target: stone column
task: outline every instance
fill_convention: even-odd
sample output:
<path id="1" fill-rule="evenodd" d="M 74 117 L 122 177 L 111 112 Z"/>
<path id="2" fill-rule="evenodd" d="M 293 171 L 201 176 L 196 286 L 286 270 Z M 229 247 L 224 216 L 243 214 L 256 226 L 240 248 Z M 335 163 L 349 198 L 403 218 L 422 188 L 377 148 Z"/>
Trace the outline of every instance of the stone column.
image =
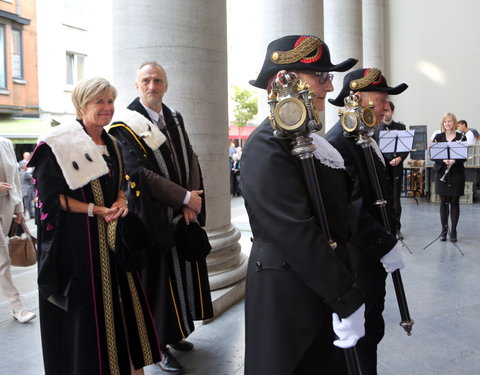
<path id="1" fill-rule="evenodd" d="M 117 108 L 124 107 L 137 95 L 134 85 L 136 69 L 142 62 L 154 60 L 160 63 L 167 72 L 169 87 L 164 99 L 166 104 L 176 109 L 183 115 L 192 145 L 200 160 L 205 184 L 207 212 L 207 229 L 213 248 L 208 260 L 211 288 L 216 290 L 226 288 L 230 291 L 215 300 L 215 314 L 243 297 L 247 257 L 241 253 L 239 244 L 240 232 L 231 223 L 228 154 L 227 67 L 226 14 L 225 0 L 211 0 L 207 2 L 156 0 L 145 0 L 140 3 L 126 0 L 115 0 L 113 4 L 113 48 L 114 82 L 119 92 Z"/>
<path id="2" fill-rule="evenodd" d="M 383 73 L 385 67 L 384 54 L 384 41 L 385 37 L 384 32 L 384 0 L 363 0 L 362 4 L 363 24 L 363 55 L 364 67 L 373 67 L 381 69 Z"/>
<path id="3" fill-rule="evenodd" d="M 337 63 L 351 57 L 358 59 L 359 61 L 351 70 L 362 68 L 363 61 L 362 50 L 362 6 L 361 1 L 355 0 L 325 0 L 324 14 L 325 22 L 325 40 L 330 50 L 333 63 Z M 338 120 L 338 108 L 327 103 L 325 113 L 327 130 L 333 126 Z M 333 83 L 335 90 L 327 96 L 334 99 L 342 89 L 344 73 L 335 73 L 335 77 Z"/>
<path id="4" fill-rule="evenodd" d="M 323 38 L 323 0 L 304 0 L 300 1 L 282 0 L 263 0 L 258 3 L 258 8 L 257 17 L 261 27 L 257 44 L 258 48 L 257 52 L 258 72 L 262 66 L 268 44 L 275 39 L 289 35 L 312 35 Z M 263 96 L 259 94 L 259 115 L 264 114 L 258 117 L 262 119 L 268 114 L 269 108 L 267 102 L 267 93 L 262 89 Z"/>

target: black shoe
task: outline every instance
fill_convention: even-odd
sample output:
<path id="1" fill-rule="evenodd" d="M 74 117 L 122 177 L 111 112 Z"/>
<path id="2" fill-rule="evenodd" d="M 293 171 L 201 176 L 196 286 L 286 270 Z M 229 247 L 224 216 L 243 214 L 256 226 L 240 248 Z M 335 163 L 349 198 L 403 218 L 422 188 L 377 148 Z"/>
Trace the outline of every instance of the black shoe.
<path id="1" fill-rule="evenodd" d="M 440 236 L 440 241 L 446 241 L 447 234 L 446 233 L 442 233 Z"/>
<path id="2" fill-rule="evenodd" d="M 451 231 L 450 236 L 450 241 L 453 242 L 457 242 L 457 235 L 456 231 Z"/>
<path id="3" fill-rule="evenodd" d="M 194 346 L 192 343 L 185 340 L 180 340 L 180 341 L 174 344 L 169 344 L 170 347 L 178 351 L 190 351 L 192 350 Z"/>
<path id="4" fill-rule="evenodd" d="M 404 238 L 403 234 L 399 231 L 397 233 L 397 238 L 399 241 L 403 241 L 404 239 Z"/>
<path id="5" fill-rule="evenodd" d="M 172 355 L 168 349 L 169 348 L 161 348 L 161 352 L 162 360 L 156 364 L 164 371 L 167 372 L 174 374 L 183 374 L 184 370 L 183 366 L 178 362 L 176 358 Z"/>

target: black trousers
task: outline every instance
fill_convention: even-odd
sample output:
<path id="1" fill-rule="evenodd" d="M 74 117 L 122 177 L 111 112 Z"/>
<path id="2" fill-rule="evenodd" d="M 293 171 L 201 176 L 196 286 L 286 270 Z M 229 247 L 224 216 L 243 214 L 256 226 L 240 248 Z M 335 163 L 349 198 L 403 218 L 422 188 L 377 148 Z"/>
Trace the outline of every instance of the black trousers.
<path id="1" fill-rule="evenodd" d="M 357 249 L 350 251 L 351 264 L 359 284 L 366 296 L 365 327 L 365 336 L 359 340 L 356 346 L 357 353 L 363 375 L 377 375 L 377 347 L 384 335 L 385 327 L 383 316 L 385 293 L 386 278 L 387 274 L 384 269 L 380 261 L 369 256 Z"/>
<path id="2" fill-rule="evenodd" d="M 294 375 L 348 375 L 345 359 L 344 350 L 334 346 L 333 343 L 335 336 L 333 330 L 331 319 L 327 319 L 325 323 L 317 336 L 293 374 Z"/>

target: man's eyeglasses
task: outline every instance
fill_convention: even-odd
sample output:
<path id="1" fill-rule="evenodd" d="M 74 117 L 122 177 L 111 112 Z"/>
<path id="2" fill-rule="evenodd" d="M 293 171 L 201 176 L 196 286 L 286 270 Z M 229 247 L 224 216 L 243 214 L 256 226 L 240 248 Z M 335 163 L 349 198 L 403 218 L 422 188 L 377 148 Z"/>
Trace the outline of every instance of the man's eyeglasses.
<path id="1" fill-rule="evenodd" d="M 334 77 L 333 73 L 323 72 L 305 71 L 305 73 L 314 75 L 317 77 L 320 84 L 324 84 L 328 81 L 326 80 L 332 81 Z"/>

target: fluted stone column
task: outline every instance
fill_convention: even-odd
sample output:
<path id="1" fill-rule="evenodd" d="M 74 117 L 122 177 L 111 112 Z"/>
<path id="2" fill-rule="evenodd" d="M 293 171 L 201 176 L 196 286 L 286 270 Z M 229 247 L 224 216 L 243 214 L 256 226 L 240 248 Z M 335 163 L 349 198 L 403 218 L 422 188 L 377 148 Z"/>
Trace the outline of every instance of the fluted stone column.
<path id="1" fill-rule="evenodd" d="M 201 164 L 205 186 L 207 211 L 207 229 L 213 249 L 208 259 L 211 290 L 227 288 L 230 293 L 221 295 L 214 304 L 216 313 L 242 297 L 244 293 L 244 280 L 246 272 L 247 257 L 241 253 L 239 244 L 240 232 L 231 224 L 228 156 L 227 69 L 226 12 L 226 0 L 212 0 L 205 2 L 182 0 L 145 0 L 138 2 L 115 0 L 113 4 L 113 44 L 114 82 L 119 92 L 117 108 L 124 107 L 137 95 L 134 85 L 136 70 L 141 63 L 151 60 L 159 62 L 166 70 L 169 84 L 164 103 L 175 108 L 183 115 L 190 140 Z"/>
<path id="2" fill-rule="evenodd" d="M 361 1 L 355 0 L 324 0 L 324 4 L 325 30 L 324 34 L 326 42 L 329 46 L 333 63 L 337 63 L 351 57 L 358 59 L 359 61 L 352 69 L 356 69 L 361 68 L 363 64 L 362 45 L 362 5 Z M 338 108 L 327 103 L 325 112 L 326 120 L 326 130 L 330 128 L 338 121 Z M 334 99 L 342 89 L 344 73 L 335 73 L 335 77 L 333 82 L 335 90 L 327 96 Z"/>
<path id="3" fill-rule="evenodd" d="M 363 24 L 363 55 L 364 67 L 375 67 L 381 69 L 383 73 L 385 67 L 384 54 L 384 6 L 384 0 L 363 0 L 362 4 Z"/>

